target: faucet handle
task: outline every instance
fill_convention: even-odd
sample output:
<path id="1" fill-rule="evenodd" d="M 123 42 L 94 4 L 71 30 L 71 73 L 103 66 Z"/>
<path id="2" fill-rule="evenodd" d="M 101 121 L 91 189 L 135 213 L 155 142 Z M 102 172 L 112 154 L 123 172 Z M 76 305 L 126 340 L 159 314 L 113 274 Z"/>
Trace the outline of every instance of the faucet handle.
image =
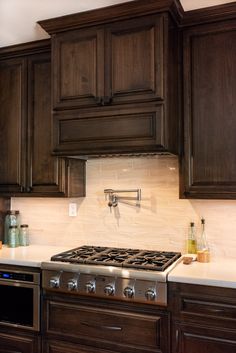
<path id="1" fill-rule="evenodd" d="M 108 205 L 110 209 L 110 213 L 112 213 L 112 202 L 113 201 L 109 200 Z"/>

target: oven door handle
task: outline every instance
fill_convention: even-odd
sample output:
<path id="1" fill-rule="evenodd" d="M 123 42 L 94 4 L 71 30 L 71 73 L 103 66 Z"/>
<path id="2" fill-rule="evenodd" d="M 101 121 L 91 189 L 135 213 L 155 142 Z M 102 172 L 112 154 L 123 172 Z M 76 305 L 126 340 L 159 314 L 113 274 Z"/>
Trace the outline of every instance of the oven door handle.
<path id="1" fill-rule="evenodd" d="M 94 324 L 87 322 L 81 322 L 81 325 L 93 328 L 102 329 L 114 331 L 122 331 L 122 327 L 116 326 L 110 326 L 102 325 L 98 325 L 94 323 Z"/>

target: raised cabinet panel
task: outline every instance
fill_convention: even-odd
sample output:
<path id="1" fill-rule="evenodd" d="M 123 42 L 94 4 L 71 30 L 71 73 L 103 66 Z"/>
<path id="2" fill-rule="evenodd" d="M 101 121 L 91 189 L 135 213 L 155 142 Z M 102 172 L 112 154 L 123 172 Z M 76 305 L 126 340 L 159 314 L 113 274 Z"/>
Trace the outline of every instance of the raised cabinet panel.
<path id="1" fill-rule="evenodd" d="M 13 334 L 4 333 L 0 333 L 0 353 L 39 353 L 40 351 L 40 345 L 38 337 L 33 337 L 20 336 Z"/>
<path id="2" fill-rule="evenodd" d="M 113 353 L 111 352 L 138 353 L 169 353 L 169 328 L 168 317 L 166 314 L 150 311 L 146 314 L 145 311 L 135 312 L 124 310 L 122 306 L 117 309 L 110 307 L 102 308 L 98 306 L 81 304 L 77 301 L 72 303 L 68 301 L 64 302 L 53 300 L 47 300 L 47 306 L 43 308 L 47 310 L 47 318 L 43 329 L 45 340 L 49 340 L 50 349 L 46 353 L 56 353 L 62 352 L 60 346 L 62 341 L 75 344 L 67 346 L 68 352 L 72 352 L 77 343 L 77 352 L 83 352 L 91 351 L 85 348 L 87 346 L 91 347 L 92 352 Z M 50 340 L 54 340 L 54 343 L 50 344 Z"/>
<path id="3" fill-rule="evenodd" d="M 235 332 L 226 331 L 222 330 L 214 330 L 207 328 L 200 328 L 196 326 L 184 325 L 177 325 L 176 330 L 177 335 L 178 339 L 178 343 L 176 349 L 172 352 L 181 353 L 214 353 L 236 353 L 236 343 Z"/>
<path id="4" fill-rule="evenodd" d="M 109 110 L 100 112 L 81 113 L 78 117 L 76 113 L 64 114 L 66 113 L 54 115 L 54 151 L 61 153 L 90 154 L 113 152 L 129 152 L 132 147 L 132 151 L 140 151 L 161 149 L 165 150 L 162 132 L 163 116 L 163 108 L 154 106 L 140 109 L 126 109 L 114 112 Z"/>
<path id="5" fill-rule="evenodd" d="M 112 352 L 113 351 L 104 350 L 100 348 L 88 347 L 82 346 L 77 344 L 65 343 L 58 341 L 47 341 L 49 342 L 45 342 L 44 349 L 43 353 L 96 353 L 94 352 L 101 353 L 114 353 L 114 351 Z"/>
<path id="6" fill-rule="evenodd" d="M 29 155 L 31 167 L 33 168 L 28 168 L 29 174 L 29 186 L 30 184 L 33 192 L 59 192 L 61 188 L 59 184 L 60 180 L 59 176 L 61 164 L 57 158 L 51 155 L 51 135 L 52 131 L 51 122 L 51 80 L 50 75 L 51 71 L 50 54 L 46 53 L 41 55 L 33 56 L 29 59 L 29 84 L 28 88 L 29 110 L 29 120 L 30 124 L 29 129 L 31 140 Z"/>
<path id="7" fill-rule="evenodd" d="M 24 84 L 25 80 L 25 63 L 24 59 L 10 59 L 12 60 L 1 61 L 0 64 L 0 142 L 1 149 L 0 156 L 0 191 L 16 192 L 20 191 L 24 185 L 24 167 L 25 159 L 22 158 L 26 147 L 25 142 L 25 125 L 26 121 L 25 98 L 26 93 Z"/>
<path id="8" fill-rule="evenodd" d="M 89 105 L 96 105 L 104 94 L 104 35 L 102 29 L 92 28 L 93 29 L 71 31 L 56 36 L 53 43 L 54 63 L 53 67 L 54 93 L 54 108 L 67 107 L 77 107 Z"/>
<path id="9" fill-rule="evenodd" d="M 127 21 L 109 26 L 106 30 L 106 49 L 105 62 L 106 84 L 106 91 L 105 96 L 110 98 L 114 103 L 123 102 L 130 102 L 140 100 L 164 99 L 163 82 L 163 71 L 164 29 L 163 18 L 160 16 L 156 17 L 143 18 L 131 21 Z"/>
<path id="10" fill-rule="evenodd" d="M 186 32 L 184 42 L 184 69 L 185 77 L 184 82 L 185 116 L 185 157 L 184 161 L 185 175 L 185 184 L 184 193 L 186 197 L 207 198 L 236 198 L 236 156 L 235 152 L 236 146 L 236 122 L 235 118 L 236 106 L 236 64 L 236 26 L 228 24 L 209 25 Z"/>

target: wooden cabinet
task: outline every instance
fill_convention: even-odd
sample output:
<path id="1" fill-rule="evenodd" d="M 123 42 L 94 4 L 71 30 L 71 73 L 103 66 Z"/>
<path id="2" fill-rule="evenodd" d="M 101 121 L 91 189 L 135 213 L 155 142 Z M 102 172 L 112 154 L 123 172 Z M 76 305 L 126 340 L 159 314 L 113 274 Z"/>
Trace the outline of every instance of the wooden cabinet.
<path id="1" fill-rule="evenodd" d="M 0 353 L 39 353 L 41 352 L 41 348 L 40 339 L 38 336 L 30 335 L 26 335 L 12 332 L 12 333 L 8 331 L 9 332 L 0 332 Z"/>
<path id="2" fill-rule="evenodd" d="M 171 18 L 170 13 L 169 3 L 161 10 L 160 5 L 149 1 L 144 5 L 140 0 L 134 3 L 123 4 L 116 7 L 117 16 L 113 17 L 114 8 L 104 8 L 103 13 L 99 10 L 39 22 L 42 27 L 52 35 L 53 89 L 54 127 L 53 150 L 56 155 L 97 155 L 113 153 L 168 152 L 178 153 L 178 130 L 179 126 L 178 95 L 178 79 L 179 67 L 177 18 L 178 8 Z"/>
<path id="3" fill-rule="evenodd" d="M 52 50 L 53 56 L 53 102 L 54 108 L 67 108 L 82 106 L 86 106 L 100 104 L 104 95 L 104 34 L 103 30 L 95 27 L 90 29 L 71 31 L 59 34 L 54 38 Z"/>
<path id="4" fill-rule="evenodd" d="M 188 198 L 231 198 L 236 199 L 236 121 L 235 117 L 236 111 L 236 36 L 236 30 L 235 19 L 211 24 L 199 25 L 184 30 L 184 134 L 185 145 L 182 166 L 182 186 L 181 195 Z"/>
<path id="5" fill-rule="evenodd" d="M 6 53 L 4 50 L 4 57 L 0 62 L 0 142 L 1 146 L 0 163 L 0 194 L 14 196 L 84 196 L 84 179 L 85 169 L 84 162 L 77 160 L 56 158 L 51 155 L 51 137 L 52 133 L 51 112 L 51 76 L 50 47 L 47 40 L 44 44 L 38 43 L 38 48 L 35 43 L 31 51 L 31 46 L 18 47 L 16 51 L 11 50 L 9 54 L 10 58 L 6 57 Z M 28 55 L 22 54 L 27 48 Z"/>
<path id="6" fill-rule="evenodd" d="M 210 352 L 219 353 L 236 353 L 236 302 L 235 298 L 236 290 L 234 289 L 196 285 L 176 283 L 169 283 L 169 304 L 172 316 L 172 353 L 206 353 Z"/>
<path id="7" fill-rule="evenodd" d="M 46 352 L 62 352 L 63 344 L 71 343 L 71 350 L 68 345 L 68 353 L 77 349 L 77 352 L 90 352 L 92 349 L 102 353 L 124 352 L 125 353 L 169 353 L 169 318 L 168 313 L 155 307 L 140 305 L 134 305 L 130 306 L 123 303 L 116 302 L 107 304 L 106 300 L 98 299 L 92 300 L 64 295 L 48 297 L 44 302 L 43 330 L 44 344 L 47 347 Z"/>
<path id="8" fill-rule="evenodd" d="M 211 352 L 218 353 L 236 353 L 236 344 L 235 331 L 233 332 L 220 329 L 211 329 L 204 327 L 193 326 L 180 324 L 175 324 L 174 328 L 177 339 L 175 350 L 172 352 L 179 353 L 207 353 Z"/>
<path id="9" fill-rule="evenodd" d="M 54 108 L 68 108 L 119 103 L 156 99 L 164 99 L 163 84 L 163 73 L 164 19 L 161 15 L 151 17 L 119 22 L 114 24 L 86 29 L 80 29 L 57 34 L 53 42 L 54 82 Z"/>
<path id="10" fill-rule="evenodd" d="M 5 189 L 0 191 L 20 192 L 24 185 L 24 171 L 26 167 L 26 159 L 24 158 L 26 153 L 26 147 L 24 141 L 26 141 L 26 102 L 25 98 L 26 94 L 26 64 L 24 59 L 20 58 L 7 59 L 0 62 L 0 143 L 1 147 L 0 162 L 0 187 Z"/>

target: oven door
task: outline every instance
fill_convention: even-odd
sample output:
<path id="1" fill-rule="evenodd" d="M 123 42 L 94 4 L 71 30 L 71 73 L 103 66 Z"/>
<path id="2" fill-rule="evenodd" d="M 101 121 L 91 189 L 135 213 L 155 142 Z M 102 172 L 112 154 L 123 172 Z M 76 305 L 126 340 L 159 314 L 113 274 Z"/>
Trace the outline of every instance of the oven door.
<path id="1" fill-rule="evenodd" d="M 40 289 L 39 285 L 33 284 L 28 284 L 5 280 L 0 282 L 0 296 L 1 300 L 0 309 L 0 325 L 17 327 L 35 331 L 40 331 Z"/>

